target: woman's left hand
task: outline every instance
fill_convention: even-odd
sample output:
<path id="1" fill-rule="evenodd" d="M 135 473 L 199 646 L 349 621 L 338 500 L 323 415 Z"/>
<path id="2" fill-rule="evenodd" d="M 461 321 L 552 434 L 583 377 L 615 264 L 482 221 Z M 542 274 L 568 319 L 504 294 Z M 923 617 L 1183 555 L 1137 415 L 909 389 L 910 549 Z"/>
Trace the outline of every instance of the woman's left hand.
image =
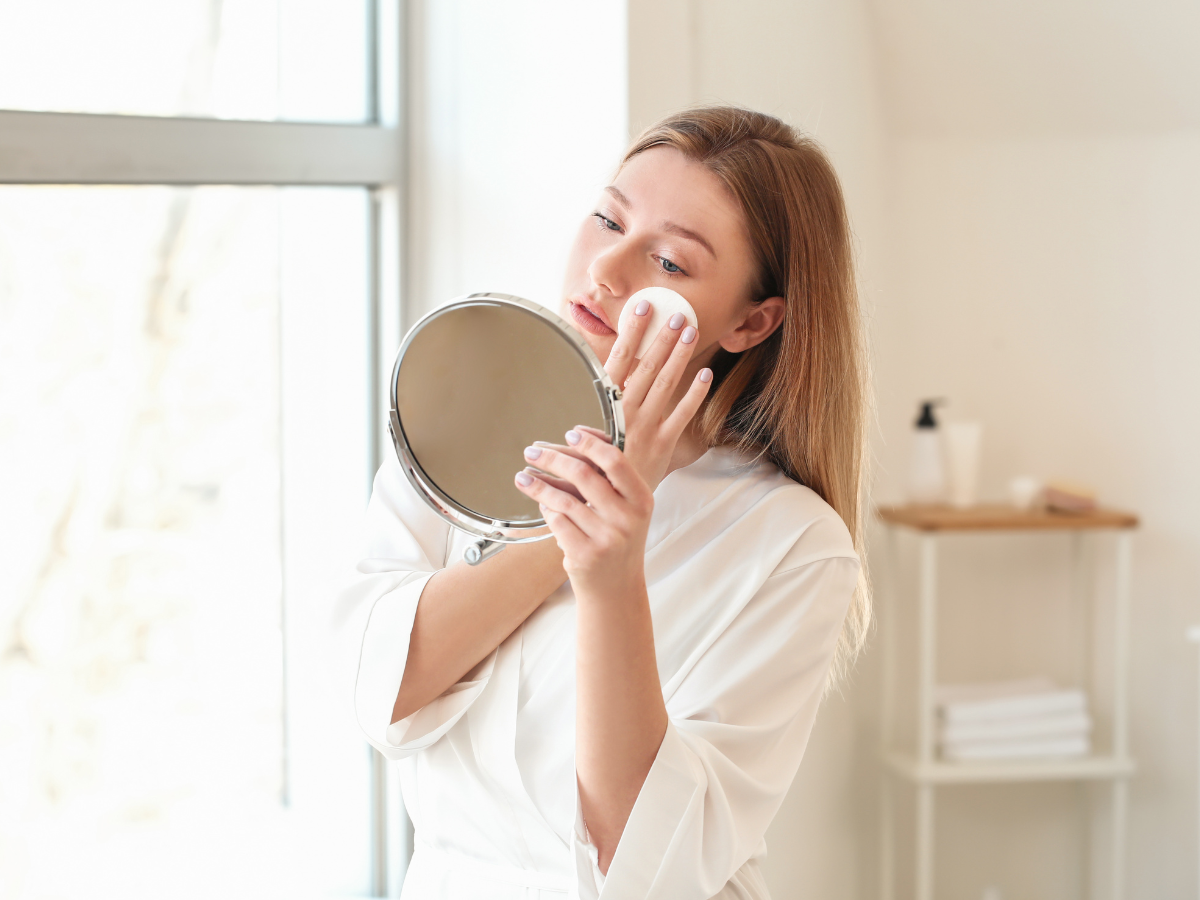
<path id="1" fill-rule="evenodd" d="M 517 487 L 537 501 L 565 557 L 564 567 L 577 590 L 626 593 L 642 584 L 645 543 L 653 506 L 653 493 L 623 452 L 600 437 L 579 428 L 565 434 L 570 450 L 544 446 L 527 448 L 526 458 L 544 472 L 574 488 L 572 493 L 528 472 L 517 473 Z"/>

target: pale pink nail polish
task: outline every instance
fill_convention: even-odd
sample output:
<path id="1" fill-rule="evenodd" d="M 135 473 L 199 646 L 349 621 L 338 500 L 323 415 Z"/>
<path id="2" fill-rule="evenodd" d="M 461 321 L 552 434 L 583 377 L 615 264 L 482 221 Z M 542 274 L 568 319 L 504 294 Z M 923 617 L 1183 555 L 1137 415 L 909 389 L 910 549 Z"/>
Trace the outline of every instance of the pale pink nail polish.
<path id="1" fill-rule="evenodd" d="M 679 330 L 684 324 L 686 320 L 683 314 L 676 312 L 670 319 L 668 323 L 671 330 Z"/>
<path id="2" fill-rule="evenodd" d="M 695 328 L 689 325 L 683 331 L 680 339 L 682 343 L 689 344 L 693 342 L 697 333 Z"/>
<path id="3" fill-rule="evenodd" d="M 572 445 L 577 445 L 581 440 L 581 435 L 577 432 L 573 430 L 568 430 L 565 435 L 567 442 Z"/>
<path id="4" fill-rule="evenodd" d="M 543 452 L 541 448 L 531 446 L 524 449 L 524 457 L 529 460 L 537 460 L 541 456 Z"/>
<path id="5" fill-rule="evenodd" d="M 516 482 L 522 486 L 527 487 L 531 485 L 534 480 L 532 476 L 524 472 L 518 472 L 516 475 Z"/>
<path id="6" fill-rule="evenodd" d="M 709 383 L 712 379 L 712 371 L 708 368 L 703 368 L 699 374 L 699 380 L 703 383 Z"/>
<path id="7" fill-rule="evenodd" d="M 650 308 L 649 300 L 641 299 L 634 310 L 634 315 L 643 316 L 647 314 Z"/>

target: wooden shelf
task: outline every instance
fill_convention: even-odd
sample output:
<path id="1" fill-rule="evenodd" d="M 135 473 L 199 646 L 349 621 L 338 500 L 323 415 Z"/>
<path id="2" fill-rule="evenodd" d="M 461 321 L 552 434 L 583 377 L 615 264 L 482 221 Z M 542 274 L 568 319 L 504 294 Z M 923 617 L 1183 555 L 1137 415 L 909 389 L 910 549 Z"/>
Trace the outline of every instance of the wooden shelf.
<path id="1" fill-rule="evenodd" d="M 1042 510 L 1019 510 L 1011 506 L 998 504 L 959 508 L 943 505 L 917 505 L 877 507 L 876 514 L 883 522 L 927 532 L 960 531 L 1128 529 L 1140 524 L 1137 515 L 1116 510 L 1100 509 L 1084 513 L 1067 513 Z"/>
<path id="2" fill-rule="evenodd" d="M 884 756 L 884 763 L 893 773 L 915 784 L 962 784 L 1049 781 L 1111 780 L 1128 778 L 1135 772 L 1135 765 L 1132 760 L 1113 757 L 1093 756 L 1069 759 L 1026 760 L 977 762 L 950 762 L 939 760 L 923 764 L 910 754 L 891 753 Z"/>

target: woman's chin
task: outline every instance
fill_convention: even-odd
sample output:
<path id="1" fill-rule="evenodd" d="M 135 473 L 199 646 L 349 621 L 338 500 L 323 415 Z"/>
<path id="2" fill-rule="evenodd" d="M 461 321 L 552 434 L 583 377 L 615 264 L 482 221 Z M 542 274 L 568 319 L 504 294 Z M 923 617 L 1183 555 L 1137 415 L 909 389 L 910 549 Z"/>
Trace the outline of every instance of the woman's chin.
<path id="1" fill-rule="evenodd" d="M 571 328 L 588 344 L 602 364 L 606 362 L 610 351 L 616 339 L 616 334 L 598 335 L 582 327 L 570 316 L 568 311 L 567 315 L 562 317 Z"/>
<path id="2" fill-rule="evenodd" d="M 593 351 L 602 364 L 606 363 L 610 352 L 615 341 L 616 335 L 598 336 L 577 328 L 577 331 Z"/>

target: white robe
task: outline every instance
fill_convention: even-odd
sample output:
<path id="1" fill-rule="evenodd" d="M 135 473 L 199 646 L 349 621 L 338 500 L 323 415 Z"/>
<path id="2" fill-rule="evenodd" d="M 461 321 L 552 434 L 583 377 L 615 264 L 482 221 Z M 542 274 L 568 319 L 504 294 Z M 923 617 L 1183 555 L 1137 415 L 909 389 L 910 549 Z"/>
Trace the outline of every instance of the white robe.
<path id="1" fill-rule="evenodd" d="M 370 743 L 399 765 L 404 800 L 415 826 L 416 848 L 403 893 L 405 900 L 517 900 L 521 898 L 767 898 L 758 862 L 766 853 L 763 836 L 795 776 L 815 718 L 834 649 L 860 566 L 845 525 L 828 504 L 766 462 L 749 461 L 720 447 L 667 476 L 656 491 L 645 562 L 659 673 L 670 723 L 605 876 L 601 875 L 579 811 L 574 759 L 575 671 L 575 605 L 569 582 L 561 587 L 483 662 L 440 697 L 402 721 L 389 725 L 420 593 L 432 574 L 459 559 L 467 539 L 436 516 L 408 485 L 397 462 L 391 458 L 378 473 L 367 517 L 367 551 L 358 580 L 339 597 L 336 617 L 347 696 Z"/>

